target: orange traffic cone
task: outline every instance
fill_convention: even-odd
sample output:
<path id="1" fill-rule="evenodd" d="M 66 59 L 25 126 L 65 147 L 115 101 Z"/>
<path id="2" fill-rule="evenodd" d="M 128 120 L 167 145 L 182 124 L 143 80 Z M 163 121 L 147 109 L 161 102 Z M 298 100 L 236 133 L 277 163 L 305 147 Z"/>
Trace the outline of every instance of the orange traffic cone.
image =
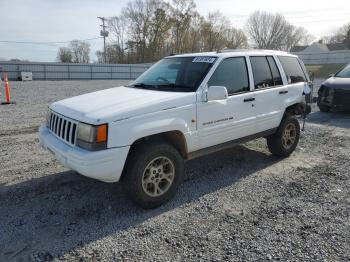
<path id="1" fill-rule="evenodd" d="M 8 81 L 8 77 L 7 73 L 4 73 L 5 90 L 5 100 L 6 100 L 5 102 L 1 102 L 1 104 L 15 104 L 15 102 L 11 101 L 10 88 L 9 82 Z"/>

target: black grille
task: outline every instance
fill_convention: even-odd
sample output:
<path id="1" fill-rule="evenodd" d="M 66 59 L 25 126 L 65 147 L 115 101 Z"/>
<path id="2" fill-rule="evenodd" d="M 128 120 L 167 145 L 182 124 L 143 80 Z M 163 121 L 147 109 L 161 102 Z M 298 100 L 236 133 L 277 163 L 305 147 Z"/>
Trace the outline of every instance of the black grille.
<path id="1" fill-rule="evenodd" d="M 75 145 L 75 140 L 77 128 L 77 123 L 69 119 L 55 113 L 51 112 L 49 122 L 49 128 L 52 133 L 66 142 L 72 145 Z"/>

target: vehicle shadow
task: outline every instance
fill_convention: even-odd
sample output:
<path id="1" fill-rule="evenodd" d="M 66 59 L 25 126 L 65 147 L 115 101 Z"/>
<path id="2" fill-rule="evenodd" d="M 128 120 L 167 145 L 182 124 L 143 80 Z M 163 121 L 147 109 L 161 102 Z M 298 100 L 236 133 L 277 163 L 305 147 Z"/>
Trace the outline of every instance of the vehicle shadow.
<path id="1" fill-rule="evenodd" d="M 333 126 L 344 128 L 350 128 L 350 112 L 334 111 L 328 112 L 324 112 L 316 111 L 318 112 L 314 112 L 307 116 L 307 122 L 324 125 Z"/>
<path id="2" fill-rule="evenodd" d="M 0 261 L 27 260 L 30 256 L 39 252 L 57 257 L 104 237 L 122 232 L 129 228 L 135 227 L 145 221 L 187 203 L 195 201 L 202 196 L 234 184 L 242 178 L 246 177 L 281 160 L 261 150 L 253 150 L 243 146 L 238 146 L 231 149 L 199 158 L 186 163 L 186 180 L 173 200 L 161 207 L 153 210 L 143 210 L 131 203 L 122 191 L 122 184 L 108 184 L 89 179 L 70 171 L 54 174 L 13 185 L 0 186 Z"/>

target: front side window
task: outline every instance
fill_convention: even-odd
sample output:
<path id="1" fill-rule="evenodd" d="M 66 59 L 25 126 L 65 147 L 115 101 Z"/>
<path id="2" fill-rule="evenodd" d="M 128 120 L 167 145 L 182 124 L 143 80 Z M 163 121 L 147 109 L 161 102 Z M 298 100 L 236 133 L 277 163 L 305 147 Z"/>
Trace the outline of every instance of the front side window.
<path id="1" fill-rule="evenodd" d="M 343 69 L 335 75 L 335 77 L 346 78 L 350 78 L 350 64 L 348 65 Z"/>
<path id="2" fill-rule="evenodd" d="M 306 82 L 306 78 L 304 73 L 298 60 L 296 57 L 282 56 L 277 56 L 280 61 L 287 78 L 289 84 L 297 83 L 302 82 Z"/>
<path id="3" fill-rule="evenodd" d="M 244 57 L 235 57 L 231 58 L 227 58 L 223 60 L 219 66 L 218 66 L 208 82 L 208 86 L 222 86 L 226 87 L 229 95 L 242 92 L 249 91 L 249 81 L 247 67 L 246 62 Z"/>
<path id="4" fill-rule="evenodd" d="M 216 57 L 170 57 L 168 58 L 164 58 L 154 65 L 147 71 L 135 80 L 130 86 L 131 87 L 146 89 L 170 91 L 175 91 L 192 92 L 196 91 L 199 85 L 215 61 Z"/>

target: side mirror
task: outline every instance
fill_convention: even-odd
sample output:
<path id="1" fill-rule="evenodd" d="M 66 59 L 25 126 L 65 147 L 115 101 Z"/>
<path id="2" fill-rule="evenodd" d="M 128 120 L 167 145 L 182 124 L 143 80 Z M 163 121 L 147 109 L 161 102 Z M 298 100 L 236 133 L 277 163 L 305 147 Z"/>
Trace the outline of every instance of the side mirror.
<path id="1" fill-rule="evenodd" d="M 330 73 L 328 77 L 331 78 L 329 77 L 334 77 L 335 75 L 333 72 L 331 75 Z"/>
<path id="2" fill-rule="evenodd" d="M 207 101 L 218 100 L 222 100 L 227 99 L 228 95 L 228 93 L 226 87 L 222 86 L 211 86 L 208 88 L 207 95 Z"/>

